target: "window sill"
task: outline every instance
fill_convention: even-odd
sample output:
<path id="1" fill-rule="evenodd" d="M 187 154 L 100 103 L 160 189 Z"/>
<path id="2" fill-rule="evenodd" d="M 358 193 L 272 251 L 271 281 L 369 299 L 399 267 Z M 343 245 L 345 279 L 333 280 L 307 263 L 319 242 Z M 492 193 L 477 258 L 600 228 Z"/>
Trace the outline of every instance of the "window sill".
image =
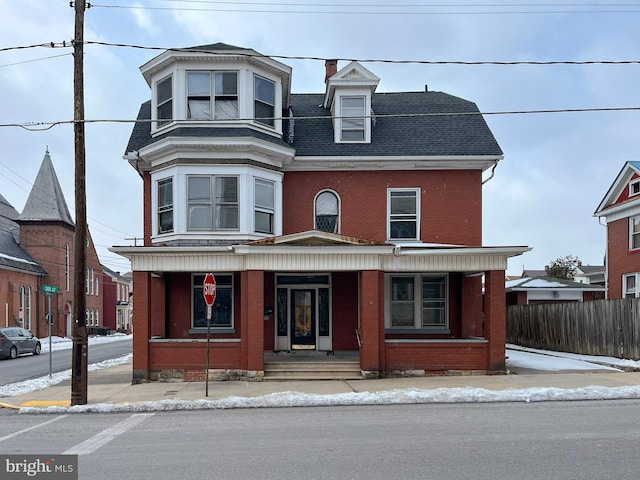
<path id="1" fill-rule="evenodd" d="M 451 330 L 444 328 L 439 329 L 417 328 L 385 328 L 385 334 L 451 334 Z"/>
<path id="2" fill-rule="evenodd" d="M 212 327 L 210 331 L 213 334 L 235 334 L 236 332 L 235 328 Z M 207 327 L 199 327 L 197 328 L 193 328 L 189 330 L 189 334 L 207 334 Z"/>

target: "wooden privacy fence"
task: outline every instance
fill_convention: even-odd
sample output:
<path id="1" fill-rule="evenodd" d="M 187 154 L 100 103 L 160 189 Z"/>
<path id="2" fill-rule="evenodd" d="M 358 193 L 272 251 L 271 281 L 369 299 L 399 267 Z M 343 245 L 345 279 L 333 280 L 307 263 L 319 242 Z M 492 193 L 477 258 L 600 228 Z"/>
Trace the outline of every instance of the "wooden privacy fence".
<path id="1" fill-rule="evenodd" d="M 613 300 L 601 300 L 586 302 L 521 305 L 508 306 L 507 311 L 507 342 L 533 348 L 590 355 L 608 356 L 627 359 L 640 360 L 640 298 L 626 298 Z"/>

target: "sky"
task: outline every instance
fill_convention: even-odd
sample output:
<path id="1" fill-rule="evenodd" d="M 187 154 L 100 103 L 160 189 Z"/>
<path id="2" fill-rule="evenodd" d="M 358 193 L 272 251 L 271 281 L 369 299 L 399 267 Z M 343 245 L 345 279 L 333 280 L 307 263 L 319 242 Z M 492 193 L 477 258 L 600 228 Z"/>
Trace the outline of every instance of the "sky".
<path id="1" fill-rule="evenodd" d="M 232 396 L 216 399 L 185 400 L 178 398 L 122 404 L 101 403 L 74 406 L 22 407 L 18 413 L 30 413 L 147 412 L 181 410 L 296 407 L 342 405 L 373 405 L 435 403 L 529 402 L 616 399 L 640 398 L 640 386 L 628 386 L 610 387 L 590 385 L 580 388 L 534 387 L 517 389 L 495 390 L 473 387 L 437 388 L 429 389 L 405 388 L 382 391 L 357 391 L 345 393 L 312 394 L 293 391 L 283 391 L 255 397 Z M 507 344 L 507 368 L 523 368 L 552 373 L 563 371 L 579 372 L 618 371 L 623 375 L 621 368 L 640 368 L 640 362 L 610 357 L 582 355 L 533 349 Z M 71 369 L 51 375 L 17 383 L 0 386 L 0 398 L 21 395 L 56 385 L 71 378 Z M 118 358 L 89 365 L 89 371 L 99 370 L 130 363 L 133 356 L 129 354 Z M 129 339 L 125 334 L 106 337 L 91 337 L 88 345 Z M 70 349 L 73 345 L 70 339 L 52 337 L 52 350 Z M 43 340 L 43 353 L 48 352 L 48 339 Z"/>
<path id="2" fill-rule="evenodd" d="M 417 2 L 304 0 L 217 2 L 206 0 L 98 0 L 85 12 L 84 83 L 86 130 L 86 180 L 88 225 L 102 263 L 119 272 L 129 271 L 129 261 L 107 250 L 112 245 L 131 245 L 142 236 L 142 180 L 122 157 L 140 104 L 150 98 L 150 91 L 138 68 L 163 50 L 99 45 L 90 42 L 166 48 L 222 43 L 251 48 L 265 55 L 306 58 L 279 60 L 293 67 L 293 93 L 323 93 L 324 59 L 340 59 L 339 69 L 348 59 L 391 61 L 362 63 L 381 79 L 377 92 L 423 91 L 425 86 L 476 102 L 504 152 L 504 159 L 484 187 L 483 244 L 529 246 L 534 250 L 510 260 L 508 274 L 517 275 L 525 269 L 541 269 L 555 259 L 573 254 L 586 265 L 603 265 L 606 229 L 592 215 L 625 162 L 638 159 L 640 140 L 640 91 L 637 87 L 640 61 L 640 4 L 630 2 L 518 1 Z M 73 126 L 69 122 L 50 127 L 46 122 L 68 122 L 73 119 L 73 57 L 69 44 L 74 35 L 74 11 L 67 0 L 0 0 L 0 192 L 20 213 L 48 147 L 71 213 L 75 217 Z M 477 62 L 596 62 L 592 64 L 498 65 Z M 542 113 L 503 113 L 602 108 L 606 111 Z M 20 48 L 54 42 L 57 48 Z"/>

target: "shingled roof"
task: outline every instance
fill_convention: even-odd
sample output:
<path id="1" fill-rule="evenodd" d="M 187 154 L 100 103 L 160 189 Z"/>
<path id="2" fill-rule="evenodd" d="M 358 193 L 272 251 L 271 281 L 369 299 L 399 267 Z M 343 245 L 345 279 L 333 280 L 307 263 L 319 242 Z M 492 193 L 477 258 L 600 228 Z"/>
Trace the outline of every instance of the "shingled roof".
<path id="1" fill-rule="evenodd" d="M 19 225 L 14 221 L 18 217 L 18 213 L 12 205 L 0 194 L 0 269 L 7 269 L 40 275 L 48 273 L 18 244 L 19 232 Z"/>
<path id="2" fill-rule="evenodd" d="M 250 136 L 258 137 L 270 142 L 295 148 L 297 156 L 375 156 L 379 157 L 420 156 L 501 156 L 503 152 L 474 102 L 437 91 L 418 92 L 374 93 L 372 97 L 372 108 L 375 120 L 372 130 L 371 143 L 335 143 L 330 110 L 322 107 L 325 94 L 291 94 L 291 104 L 294 120 L 293 129 L 294 135 L 292 145 L 281 139 L 261 133 L 249 128 L 235 128 L 231 131 L 234 137 Z M 167 137 L 229 137 L 229 128 L 204 128 L 180 127 L 154 138 L 150 135 L 151 101 L 142 104 L 137 119 L 142 121 L 135 123 L 125 154 L 133 152 Z M 283 132 L 289 132 L 289 120 L 284 121 Z M 284 112 L 283 117 L 288 118 L 290 113 Z"/>
<path id="3" fill-rule="evenodd" d="M 16 219 L 17 222 L 57 222 L 65 224 L 71 227 L 75 226 L 74 222 L 71 217 L 67 204 L 52 163 L 48 150 L 47 150 L 40 168 L 22 213 Z"/>

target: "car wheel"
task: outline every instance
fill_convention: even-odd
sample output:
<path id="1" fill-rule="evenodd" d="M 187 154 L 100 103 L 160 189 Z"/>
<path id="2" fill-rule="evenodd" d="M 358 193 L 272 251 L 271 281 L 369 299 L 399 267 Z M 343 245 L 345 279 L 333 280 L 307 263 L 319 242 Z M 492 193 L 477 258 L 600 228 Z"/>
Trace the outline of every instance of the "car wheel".
<path id="1" fill-rule="evenodd" d="M 11 347 L 9 355 L 10 358 L 13 359 L 17 358 L 18 354 L 17 349 L 14 345 L 13 347 Z"/>
<path id="2" fill-rule="evenodd" d="M 41 352 L 41 344 L 38 342 L 36 345 L 33 353 L 35 354 L 33 355 L 39 355 Z"/>

